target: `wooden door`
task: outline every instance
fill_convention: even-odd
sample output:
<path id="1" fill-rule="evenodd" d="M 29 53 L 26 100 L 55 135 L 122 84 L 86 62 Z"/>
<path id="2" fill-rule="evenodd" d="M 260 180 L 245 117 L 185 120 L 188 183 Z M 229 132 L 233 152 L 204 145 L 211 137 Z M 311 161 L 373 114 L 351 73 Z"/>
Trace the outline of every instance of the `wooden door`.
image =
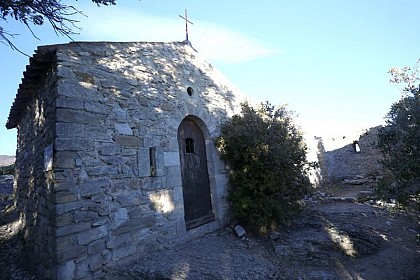
<path id="1" fill-rule="evenodd" d="M 184 119 L 181 123 L 178 132 L 178 138 L 180 154 L 184 205 L 186 228 L 190 229 L 214 220 L 214 216 L 212 211 L 210 191 L 206 152 L 205 141 L 204 136 L 202 131 L 194 121 L 190 119 Z"/>

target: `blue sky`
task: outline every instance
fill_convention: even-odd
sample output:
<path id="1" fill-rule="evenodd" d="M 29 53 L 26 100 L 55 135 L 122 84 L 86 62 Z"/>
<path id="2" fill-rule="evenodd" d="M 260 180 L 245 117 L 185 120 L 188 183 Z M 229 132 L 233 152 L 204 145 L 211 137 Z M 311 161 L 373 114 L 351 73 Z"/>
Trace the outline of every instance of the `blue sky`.
<path id="1" fill-rule="evenodd" d="M 389 78 L 388 70 L 392 67 L 412 66 L 420 56 L 420 1 L 414 0 L 391 1 L 387 0 L 360 0 L 344 1 L 322 0 L 293 1 L 265 0 L 257 1 L 231 0 L 227 1 L 117 0 L 117 6 L 99 8 L 89 1 L 70 1 L 62 1 L 71 4 L 84 12 L 88 17 L 79 16 L 81 32 L 73 37 L 76 41 L 179 41 L 185 40 L 185 24 L 179 16 L 187 7 L 189 18 L 194 24 L 189 27 L 189 38 L 196 50 L 218 69 L 240 89 L 258 101 L 268 100 L 273 104 L 286 104 L 298 114 L 297 121 L 308 134 L 320 136 L 335 135 L 351 130 L 365 128 L 381 124 L 392 103 L 399 99 L 401 88 L 388 83 Z M 0 43 L 0 71 L 1 83 L 0 122 L 0 154 L 14 155 L 16 148 L 16 129 L 6 130 L 5 125 L 10 108 L 29 58 Z M 38 45 L 65 43 L 70 40 L 65 37 L 57 37 L 48 26 L 32 28 L 39 39 L 35 39 L 25 27 L 11 19 L 6 23 L 0 23 L 8 31 L 21 34 L 13 41 L 21 50 L 31 55 Z"/>

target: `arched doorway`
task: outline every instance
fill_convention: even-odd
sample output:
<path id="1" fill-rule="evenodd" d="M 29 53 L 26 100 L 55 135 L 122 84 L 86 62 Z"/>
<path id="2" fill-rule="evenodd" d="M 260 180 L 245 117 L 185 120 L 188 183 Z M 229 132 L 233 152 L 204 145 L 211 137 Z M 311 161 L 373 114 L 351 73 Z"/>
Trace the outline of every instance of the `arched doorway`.
<path id="1" fill-rule="evenodd" d="M 205 141 L 203 133 L 199 126 L 191 118 L 185 118 L 181 123 L 178 130 L 178 138 L 181 166 L 185 218 L 186 228 L 189 229 L 196 227 L 214 220 L 214 216 L 212 210 L 210 190 L 206 151 Z"/>

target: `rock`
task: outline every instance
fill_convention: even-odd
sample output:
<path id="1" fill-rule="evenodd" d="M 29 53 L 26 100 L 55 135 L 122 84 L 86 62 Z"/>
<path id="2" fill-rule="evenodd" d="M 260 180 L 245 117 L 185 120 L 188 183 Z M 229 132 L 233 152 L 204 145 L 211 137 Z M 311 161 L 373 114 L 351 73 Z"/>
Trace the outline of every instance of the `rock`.
<path id="1" fill-rule="evenodd" d="M 327 193 L 323 192 L 318 191 L 317 193 L 319 196 L 320 197 L 324 197 L 327 195 L 325 194 Z"/>
<path id="2" fill-rule="evenodd" d="M 236 233 L 238 237 L 243 237 L 246 233 L 245 229 L 242 226 L 238 225 L 236 227 L 235 225 L 235 229 L 234 227 Z"/>
<path id="3" fill-rule="evenodd" d="M 326 197 L 325 199 L 326 201 L 343 202 L 355 202 L 357 201 L 355 197 Z"/>
<path id="4" fill-rule="evenodd" d="M 360 191 L 357 195 L 357 199 L 358 201 L 362 201 L 362 202 L 371 200 L 375 195 L 376 194 L 372 191 Z"/>
<path id="5" fill-rule="evenodd" d="M 63 280 L 67 279 L 72 280 L 70 279 L 74 279 L 75 271 L 76 270 L 74 261 L 68 261 L 58 267 L 58 275 L 59 279 L 63 279 Z"/>
<path id="6" fill-rule="evenodd" d="M 345 184 L 356 185 L 362 185 L 367 184 L 373 182 L 371 179 L 367 178 L 358 178 L 354 179 L 350 179 L 352 180 L 345 179 L 343 183 Z"/>
<path id="7" fill-rule="evenodd" d="M 14 176 L 12 175 L 0 175 L 0 193 L 2 194 L 11 195 L 13 192 L 13 184 Z"/>

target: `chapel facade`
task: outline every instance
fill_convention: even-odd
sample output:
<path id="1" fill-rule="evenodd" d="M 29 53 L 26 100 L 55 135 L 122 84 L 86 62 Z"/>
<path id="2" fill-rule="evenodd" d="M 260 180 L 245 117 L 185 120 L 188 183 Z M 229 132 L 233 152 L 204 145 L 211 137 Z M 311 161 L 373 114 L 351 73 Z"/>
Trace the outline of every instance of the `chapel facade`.
<path id="1" fill-rule="evenodd" d="M 152 43 L 144 42 L 122 43 L 96 42 L 74 42 L 68 44 L 41 46 L 30 59 L 7 121 L 6 128 L 18 128 L 14 193 L 25 231 L 24 238 L 31 254 L 30 261 L 40 276 L 52 279 L 92 279 L 100 277 L 104 267 L 125 263 L 148 252 L 175 245 L 220 228 L 229 221 L 228 186 L 228 171 L 220 158 L 213 139 L 218 136 L 220 126 L 239 110 L 240 103 L 247 99 L 208 63 L 204 61 L 188 43 Z"/>

